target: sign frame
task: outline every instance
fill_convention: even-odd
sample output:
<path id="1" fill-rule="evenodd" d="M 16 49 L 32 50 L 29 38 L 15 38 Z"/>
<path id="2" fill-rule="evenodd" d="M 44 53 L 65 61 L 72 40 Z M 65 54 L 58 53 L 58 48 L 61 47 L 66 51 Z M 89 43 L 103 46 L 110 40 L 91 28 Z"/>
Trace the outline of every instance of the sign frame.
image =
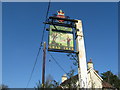
<path id="1" fill-rule="evenodd" d="M 74 41 L 74 37 L 73 28 L 71 28 L 73 30 L 71 31 L 67 31 L 69 32 L 62 30 L 57 30 L 51 29 L 53 30 L 49 29 L 48 40 L 48 51 L 59 52 L 70 53 L 74 53 L 75 47 Z M 72 35 L 73 46 L 73 50 L 69 50 L 65 49 L 67 50 L 63 49 L 59 49 L 49 48 L 50 44 L 50 34 L 51 30 L 53 32 L 63 33 L 67 35 L 67 34 L 71 35 L 70 34 Z M 54 25 L 50 25 L 49 27 L 52 26 Z M 66 28 L 70 28 L 70 27 L 66 27 Z M 62 27 L 64 27 L 63 25 Z M 56 26 L 57 26 L 57 25 L 56 24 Z M 58 24 L 58 26 L 59 26 L 59 25 Z"/>

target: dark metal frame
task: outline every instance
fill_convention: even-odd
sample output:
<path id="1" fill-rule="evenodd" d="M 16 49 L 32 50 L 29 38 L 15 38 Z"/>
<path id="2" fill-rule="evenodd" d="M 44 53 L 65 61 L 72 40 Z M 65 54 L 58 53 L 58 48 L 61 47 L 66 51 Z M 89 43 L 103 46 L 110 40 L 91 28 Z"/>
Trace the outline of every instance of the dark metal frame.
<path id="1" fill-rule="evenodd" d="M 57 30 L 57 28 L 55 26 L 61 26 L 66 27 L 75 28 L 76 29 L 75 23 L 78 22 L 77 20 L 64 18 L 55 17 L 51 16 L 51 17 L 48 18 L 50 19 L 46 20 L 48 21 L 43 23 L 53 25 L 56 29 L 56 30 L 54 29 L 51 30 L 53 31 L 65 33 L 70 33 L 74 34 L 74 31 L 70 32 L 71 31 L 67 31 Z M 48 51 L 58 52 L 71 53 L 76 53 L 75 50 L 74 52 L 75 48 L 76 47 L 73 47 L 74 49 L 74 50 L 67 50 L 56 49 L 52 49 L 48 48 Z M 60 22 L 57 20 L 64 20 L 64 22 Z M 48 31 L 50 31 L 50 29 L 45 29 Z M 48 42 L 49 42 L 49 36 L 48 38 Z M 74 39 L 74 35 L 73 34 L 73 39 Z M 74 40 L 73 41 L 74 44 Z M 50 32 L 49 33 L 50 35 Z M 49 44 L 50 43 L 48 43 L 48 44 Z"/>
<path id="2" fill-rule="evenodd" d="M 74 23 L 79 22 L 77 20 L 64 18 L 55 17 L 51 16 L 51 17 L 48 18 L 50 19 L 46 20 L 48 21 L 43 23 L 47 24 L 54 25 L 68 27 L 75 28 L 76 27 Z M 64 20 L 64 22 L 60 22 L 57 20 Z"/>

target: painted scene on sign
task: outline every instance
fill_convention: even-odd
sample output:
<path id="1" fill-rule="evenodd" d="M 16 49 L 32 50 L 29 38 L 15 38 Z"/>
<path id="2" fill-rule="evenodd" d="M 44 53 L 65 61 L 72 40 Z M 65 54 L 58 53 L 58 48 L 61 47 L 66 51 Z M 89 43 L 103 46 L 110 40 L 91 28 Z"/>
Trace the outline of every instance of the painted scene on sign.
<path id="1" fill-rule="evenodd" d="M 73 35 L 72 33 L 66 33 L 54 31 L 53 32 L 51 28 L 50 30 L 49 37 L 49 49 L 53 49 L 62 50 L 72 50 L 73 51 L 74 50 L 74 46 Z M 63 29 L 62 27 L 62 30 L 65 30 L 67 28 Z M 69 28 L 68 30 L 70 30 Z"/>

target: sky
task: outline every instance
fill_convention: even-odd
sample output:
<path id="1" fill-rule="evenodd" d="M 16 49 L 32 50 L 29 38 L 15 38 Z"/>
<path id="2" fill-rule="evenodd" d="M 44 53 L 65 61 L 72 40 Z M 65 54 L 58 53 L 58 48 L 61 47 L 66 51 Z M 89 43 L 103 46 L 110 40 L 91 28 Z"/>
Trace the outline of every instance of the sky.
<path id="1" fill-rule="evenodd" d="M 41 41 L 44 24 L 48 3 L 49 2 L 40 2 L 32 3 L 34 2 L 14 3 L 5 3 L 4 1 L 2 8 L 2 46 L 3 57 L 2 66 L 2 73 L 3 77 L 2 78 L 2 82 L 7 85 L 11 88 L 25 88 L 31 73 L 40 44 Z M 72 19 L 77 19 L 82 20 L 85 44 L 86 54 L 87 60 L 88 62 L 91 57 L 94 64 L 94 68 L 100 72 L 98 73 L 102 73 L 111 70 L 114 74 L 118 74 L 118 41 L 118 26 L 117 22 L 118 18 L 118 8 L 117 3 L 109 3 L 111 2 L 105 3 L 92 3 L 85 2 L 87 3 L 78 2 L 74 3 L 67 2 L 61 3 L 63 2 L 53 2 L 52 1 L 48 17 L 53 15 L 51 14 L 56 14 L 58 10 L 62 9 L 65 13 L 65 15 L 70 17 Z M 65 74 L 65 73 L 54 61 L 47 52 L 46 61 L 46 78 L 49 74 L 50 75 L 57 81 L 61 82 L 61 76 Z M 73 60 L 72 62 L 66 54 L 67 53 L 50 52 L 53 56 L 59 63 L 66 72 L 69 72 L 71 69 L 71 67 L 76 70 L 75 74 L 77 74 L 77 67 L 73 65 Z M 35 86 L 39 79 L 41 82 L 42 74 L 42 50 L 41 50 L 33 75 L 28 87 L 31 88 Z M 48 44 L 48 31 L 45 31 L 44 39 Z M 47 25 L 46 29 L 49 26 Z"/>

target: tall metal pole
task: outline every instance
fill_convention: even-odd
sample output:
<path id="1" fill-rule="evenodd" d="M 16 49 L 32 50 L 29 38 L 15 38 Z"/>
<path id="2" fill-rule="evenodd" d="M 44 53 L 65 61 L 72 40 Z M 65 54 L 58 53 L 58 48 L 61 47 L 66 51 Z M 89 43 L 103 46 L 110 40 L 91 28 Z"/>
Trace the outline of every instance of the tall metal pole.
<path id="1" fill-rule="evenodd" d="M 77 31 L 76 35 L 77 33 L 76 43 L 78 55 L 78 73 L 79 83 L 80 87 L 78 88 L 87 88 L 87 82 L 88 84 L 87 77 L 87 69 L 86 56 L 84 42 L 83 34 L 82 27 L 82 21 L 80 20 L 79 19 L 77 24 L 76 22 L 76 27 Z"/>
<path id="2" fill-rule="evenodd" d="M 45 70 L 46 58 L 46 42 L 44 42 L 44 43 L 43 56 L 43 60 L 42 73 L 42 85 L 44 89 L 45 87 Z"/>

